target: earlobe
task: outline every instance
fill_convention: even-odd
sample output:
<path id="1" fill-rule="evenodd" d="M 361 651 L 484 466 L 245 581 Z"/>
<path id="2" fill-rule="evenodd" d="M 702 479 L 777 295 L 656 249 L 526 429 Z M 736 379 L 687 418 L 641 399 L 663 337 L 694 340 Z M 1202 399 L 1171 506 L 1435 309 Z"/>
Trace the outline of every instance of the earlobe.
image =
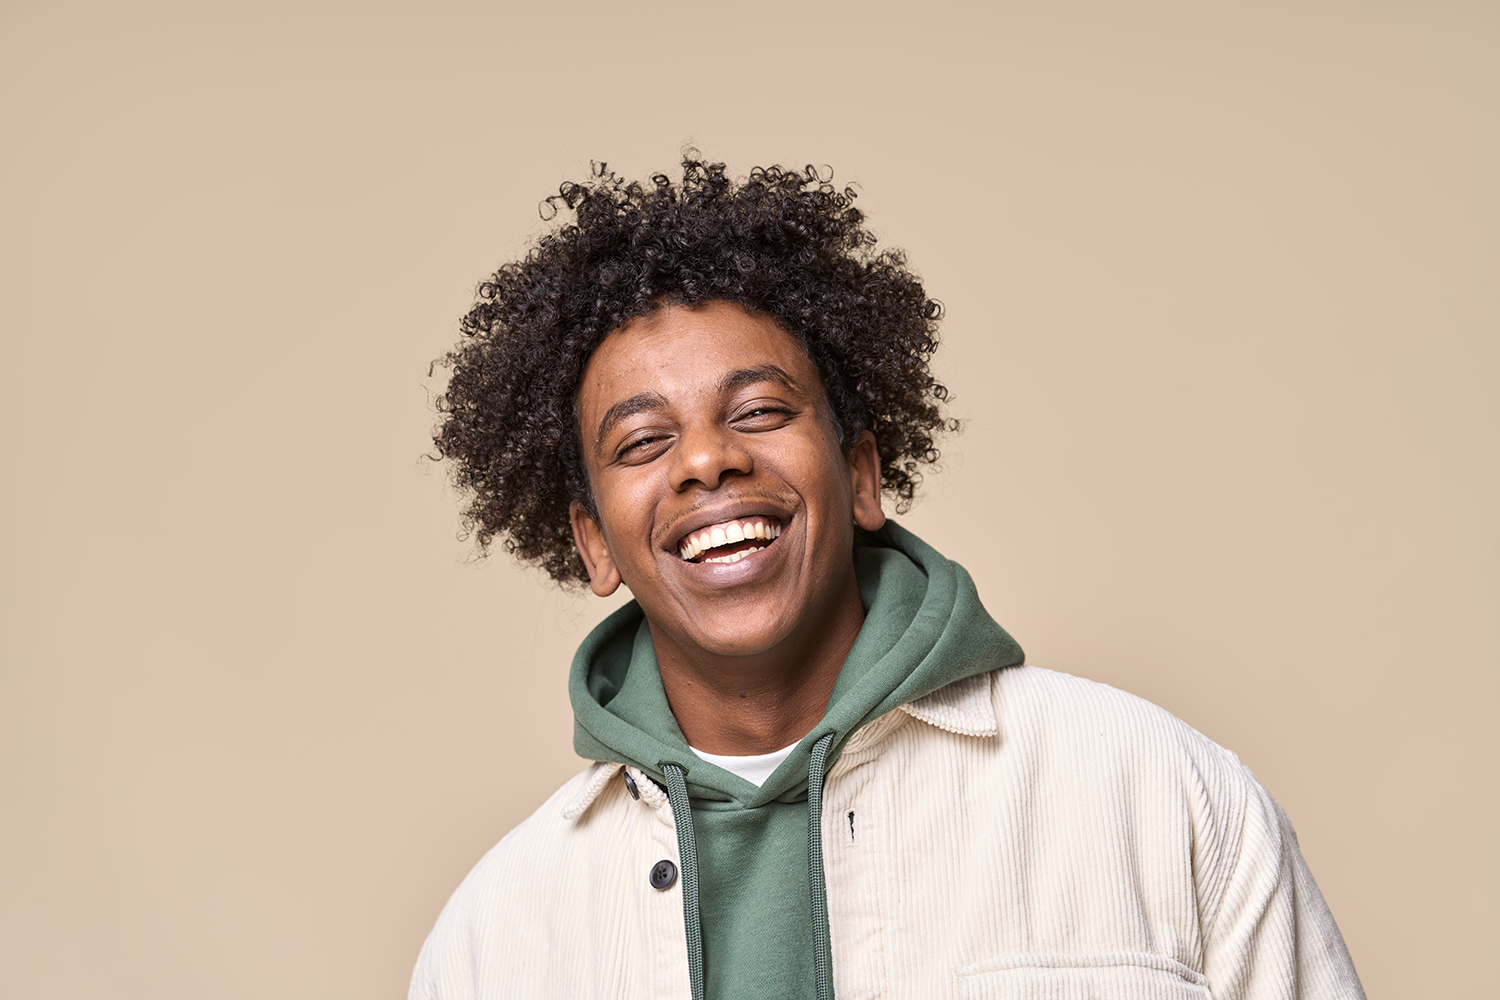
<path id="1" fill-rule="evenodd" d="M 873 433 L 866 430 L 861 435 L 850 452 L 849 457 L 853 498 L 853 515 L 856 525 L 868 531 L 876 531 L 885 524 L 885 516 L 881 507 L 880 462 L 877 445 Z"/>
<path id="2" fill-rule="evenodd" d="M 574 501 L 570 505 L 570 517 L 576 546 L 590 579 L 590 589 L 596 596 L 608 597 L 618 589 L 622 581 L 600 527 L 581 503 Z"/>

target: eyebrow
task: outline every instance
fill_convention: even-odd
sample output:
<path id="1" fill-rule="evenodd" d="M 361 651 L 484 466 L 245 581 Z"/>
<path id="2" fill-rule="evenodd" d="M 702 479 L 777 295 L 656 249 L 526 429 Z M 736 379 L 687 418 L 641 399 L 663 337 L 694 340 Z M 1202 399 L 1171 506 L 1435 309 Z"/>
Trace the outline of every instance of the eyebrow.
<path id="1" fill-rule="evenodd" d="M 616 424 L 632 415 L 648 410 L 666 406 L 666 399 L 657 392 L 644 392 L 617 403 L 608 409 L 599 423 L 596 439 L 596 446 L 601 442 L 608 431 Z"/>
<path id="2" fill-rule="evenodd" d="M 721 377 L 714 388 L 722 395 L 761 382 L 772 382 L 780 385 L 790 391 L 799 391 L 798 383 L 784 370 L 774 363 L 732 370 Z M 596 446 L 602 443 L 605 436 L 616 424 L 633 415 L 649 410 L 666 407 L 667 401 L 659 392 L 647 391 L 636 395 L 615 404 L 608 409 L 599 423 L 596 438 Z"/>
<path id="3" fill-rule="evenodd" d="M 769 381 L 776 383 L 789 390 L 796 391 L 799 387 L 795 380 L 783 369 L 773 364 L 766 364 L 730 371 L 720 378 L 717 388 L 720 393 L 727 393 L 756 383 Z"/>

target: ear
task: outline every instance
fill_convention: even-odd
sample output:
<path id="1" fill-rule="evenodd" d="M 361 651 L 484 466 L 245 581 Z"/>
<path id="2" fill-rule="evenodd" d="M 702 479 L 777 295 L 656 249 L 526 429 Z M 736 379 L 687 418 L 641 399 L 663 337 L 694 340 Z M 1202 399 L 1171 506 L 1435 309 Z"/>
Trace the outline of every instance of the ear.
<path id="1" fill-rule="evenodd" d="M 617 590 L 622 580 L 611 556 L 601 528 L 580 502 L 575 501 L 570 504 L 570 516 L 576 547 L 590 577 L 590 588 L 595 595 L 607 598 Z"/>
<path id="2" fill-rule="evenodd" d="M 870 531 L 877 530 L 885 524 L 885 516 L 881 507 L 880 460 L 875 438 L 872 432 L 865 430 L 858 439 L 848 455 L 853 498 L 853 515 L 855 523 L 861 528 Z"/>

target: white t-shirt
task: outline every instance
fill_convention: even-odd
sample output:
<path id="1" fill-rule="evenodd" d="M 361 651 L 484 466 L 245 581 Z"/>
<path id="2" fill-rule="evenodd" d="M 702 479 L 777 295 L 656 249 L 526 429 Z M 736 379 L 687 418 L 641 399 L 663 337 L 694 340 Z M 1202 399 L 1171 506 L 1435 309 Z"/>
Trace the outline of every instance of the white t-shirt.
<path id="1" fill-rule="evenodd" d="M 720 755 L 707 753 L 691 747 L 692 752 L 700 758 L 740 777 L 759 787 L 790 754 L 797 744 L 795 743 L 782 749 L 762 755 Z"/>

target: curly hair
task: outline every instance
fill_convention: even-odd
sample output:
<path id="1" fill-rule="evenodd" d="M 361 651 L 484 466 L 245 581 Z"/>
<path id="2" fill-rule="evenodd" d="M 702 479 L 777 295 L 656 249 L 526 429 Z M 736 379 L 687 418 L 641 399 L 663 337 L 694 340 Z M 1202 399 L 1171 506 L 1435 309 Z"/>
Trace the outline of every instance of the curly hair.
<path id="1" fill-rule="evenodd" d="M 576 392 L 591 355 L 609 333 L 669 302 L 689 306 L 720 299 L 770 317 L 803 344 L 822 379 L 840 441 L 847 447 L 867 429 L 873 432 L 880 456 L 882 487 L 902 513 L 910 507 L 921 479 L 919 466 L 937 461 L 936 435 L 958 427 L 939 410 L 949 391 L 929 372 L 942 306 L 928 297 L 899 249 L 877 251 L 851 188 L 837 189 L 815 169 L 757 168 L 739 183 L 688 150 L 680 185 L 657 173 L 648 184 L 624 181 L 600 163 L 586 184 L 568 182 L 542 204 L 544 220 L 570 210 L 576 220 L 543 236 L 525 258 L 505 265 L 479 285 L 475 307 L 460 321 L 464 340 L 436 363 L 451 368 L 450 382 L 435 403 L 441 418 L 433 437 L 439 457 L 452 460 L 452 479 L 465 501 L 462 526 L 484 555 L 497 534 L 507 551 L 566 585 L 589 581 L 575 548 L 568 509 L 575 499 L 597 516 L 582 456 L 576 411 Z"/>

